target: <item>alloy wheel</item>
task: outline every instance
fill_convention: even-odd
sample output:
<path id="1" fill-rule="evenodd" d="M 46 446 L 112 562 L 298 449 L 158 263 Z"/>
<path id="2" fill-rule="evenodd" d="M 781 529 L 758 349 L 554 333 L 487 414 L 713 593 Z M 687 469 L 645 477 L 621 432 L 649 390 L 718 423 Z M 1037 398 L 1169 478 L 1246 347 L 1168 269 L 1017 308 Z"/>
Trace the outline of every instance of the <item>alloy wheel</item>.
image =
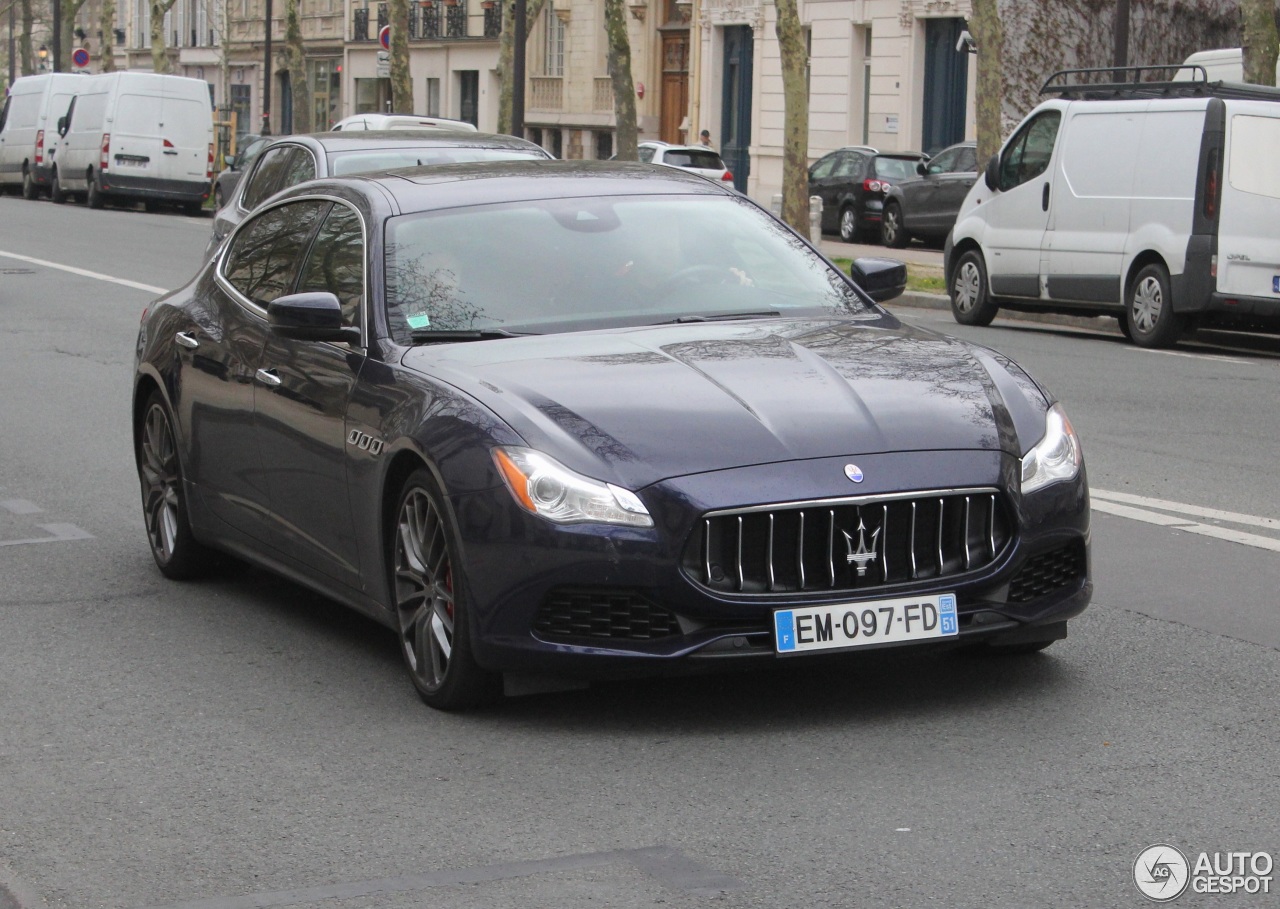
<path id="1" fill-rule="evenodd" d="M 180 489 L 181 477 L 173 431 L 166 413 L 159 404 L 153 404 L 148 412 L 144 423 L 141 444 L 140 472 L 144 489 L 144 512 L 149 539 L 157 560 L 163 564 L 172 560 L 178 544 Z"/>
<path id="2" fill-rule="evenodd" d="M 1155 329 L 1163 307 L 1163 293 L 1159 280 L 1153 276 L 1147 276 L 1140 281 L 1134 291 L 1130 314 L 1132 327 L 1142 334 L 1149 334 Z"/>
<path id="3" fill-rule="evenodd" d="M 434 690 L 443 685 L 453 656 L 455 605 L 451 561 L 442 518 L 434 502 L 422 488 L 414 488 L 404 497 L 397 523 L 394 560 L 395 602 L 400 621 L 402 647 L 410 670 L 425 689 Z"/>

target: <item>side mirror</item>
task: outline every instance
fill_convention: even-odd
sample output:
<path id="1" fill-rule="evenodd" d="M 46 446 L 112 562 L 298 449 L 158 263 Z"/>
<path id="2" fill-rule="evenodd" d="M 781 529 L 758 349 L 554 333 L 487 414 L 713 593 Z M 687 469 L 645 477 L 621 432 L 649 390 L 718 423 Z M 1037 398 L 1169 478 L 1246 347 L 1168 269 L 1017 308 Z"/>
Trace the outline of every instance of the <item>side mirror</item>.
<path id="1" fill-rule="evenodd" d="M 989 190 L 995 191 L 998 189 L 999 181 L 1000 157 L 998 153 L 990 158 L 987 164 L 984 177 L 984 181 Z"/>
<path id="2" fill-rule="evenodd" d="M 273 332 L 286 339 L 357 344 L 361 341 L 359 328 L 343 326 L 341 305 L 334 294 L 327 292 L 309 292 L 282 296 L 270 302 L 267 308 L 268 321 Z"/>
<path id="3" fill-rule="evenodd" d="M 897 298 L 905 291 L 907 280 L 907 271 L 905 263 L 895 259 L 876 257 L 864 257 L 854 260 L 850 266 L 850 275 L 858 286 L 875 301 L 880 303 Z"/>
<path id="4" fill-rule="evenodd" d="M 922 161 L 918 162 L 915 169 L 917 174 L 923 176 L 927 174 L 927 166 L 926 162 Z"/>
<path id="5" fill-rule="evenodd" d="M 67 117 L 65 116 L 58 117 L 57 126 L 57 131 L 60 137 L 65 136 L 68 128 Z"/>
<path id="6" fill-rule="evenodd" d="M 236 155 L 224 155 L 224 162 L 227 169 L 236 169 Z"/>

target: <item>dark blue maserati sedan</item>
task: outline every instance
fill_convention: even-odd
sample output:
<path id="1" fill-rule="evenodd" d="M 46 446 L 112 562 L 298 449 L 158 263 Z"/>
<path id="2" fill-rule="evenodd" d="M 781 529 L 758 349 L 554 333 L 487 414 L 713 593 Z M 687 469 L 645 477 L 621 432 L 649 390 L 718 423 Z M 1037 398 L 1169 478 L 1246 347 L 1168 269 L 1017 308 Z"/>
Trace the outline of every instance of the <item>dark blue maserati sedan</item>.
<path id="1" fill-rule="evenodd" d="M 190 283 L 154 302 L 143 319 L 138 339 L 132 417 L 147 536 L 160 571 L 179 580 L 209 569 L 215 549 L 263 566 L 368 614 L 396 630 L 414 686 L 430 706 L 458 710 L 492 698 L 520 674 L 599 677 L 677 671 L 744 661 L 804 660 L 837 651 L 964 644 L 992 651 L 1034 652 L 1059 639 L 1090 599 L 1089 504 L 1080 443 L 1059 402 L 1017 365 L 994 351 L 902 324 L 798 236 L 749 200 L 700 177 L 668 168 L 601 162 L 509 162 L 427 168 L 313 181 L 286 191 L 247 217 Z"/>

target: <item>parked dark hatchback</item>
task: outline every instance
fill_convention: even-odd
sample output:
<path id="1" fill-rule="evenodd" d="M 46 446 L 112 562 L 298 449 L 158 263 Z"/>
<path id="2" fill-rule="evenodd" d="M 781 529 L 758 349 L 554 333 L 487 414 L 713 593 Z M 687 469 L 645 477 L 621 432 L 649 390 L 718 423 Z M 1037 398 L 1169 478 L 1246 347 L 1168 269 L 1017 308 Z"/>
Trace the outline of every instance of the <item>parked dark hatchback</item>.
<path id="1" fill-rule="evenodd" d="M 390 170 L 411 166 L 552 157 L 536 144 L 513 136 L 482 133 L 471 130 L 424 129 L 397 131 L 344 131 L 282 137 L 260 150 L 242 179 L 215 214 L 211 237 L 205 254 L 208 259 L 234 227 L 256 206 L 277 192 L 313 178 Z"/>
<path id="2" fill-rule="evenodd" d="M 152 303 L 139 328 L 132 424 L 148 539 L 161 572 L 182 579 L 209 568 L 208 547 L 235 553 L 364 612 L 394 629 L 416 690 L 433 707 L 459 709 L 495 695 L 505 675 L 623 675 L 817 656 L 834 650 L 964 644 L 1027 652 L 1057 641 L 1090 599 L 1088 495 L 1079 443 L 1059 404 L 1012 361 L 990 350 L 899 323 L 788 228 L 733 190 L 676 169 L 603 162 L 502 162 L 313 181 L 282 193 L 251 214 L 189 284 Z"/>
<path id="3" fill-rule="evenodd" d="M 825 233 L 837 232 L 844 242 L 853 242 L 864 237 L 878 238 L 885 194 L 890 185 L 913 178 L 916 174 L 916 165 L 925 160 L 925 156 L 914 152 L 883 153 L 869 147 L 855 146 L 837 150 L 821 158 L 809 168 L 809 194 L 820 196 L 823 202 L 822 229 Z"/>
<path id="4" fill-rule="evenodd" d="M 966 142 L 946 148 L 930 159 L 917 165 L 917 177 L 889 185 L 884 202 L 881 226 L 881 239 L 884 245 L 894 248 L 905 247 L 913 237 L 939 244 L 944 241 L 954 225 L 961 206 L 977 175 L 976 143 Z"/>
<path id="5" fill-rule="evenodd" d="M 215 179 L 213 196 L 216 210 L 221 209 L 232 196 L 243 175 L 251 169 L 259 153 L 272 141 L 271 137 L 248 135 L 241 138 L 237 153 L 226 157 L 225 166 Z"/>

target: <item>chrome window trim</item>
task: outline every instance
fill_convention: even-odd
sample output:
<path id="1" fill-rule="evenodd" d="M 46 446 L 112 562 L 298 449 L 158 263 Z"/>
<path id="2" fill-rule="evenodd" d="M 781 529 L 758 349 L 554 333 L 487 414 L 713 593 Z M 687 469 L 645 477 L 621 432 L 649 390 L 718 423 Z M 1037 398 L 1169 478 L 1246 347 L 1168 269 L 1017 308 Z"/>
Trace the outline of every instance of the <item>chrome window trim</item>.
<path id="1" fill-rule="evenodd" d="M 852 505 L 866 505 L 893 501 L 962 495 L 1001 494 L 1001 490 L 994 487 L 955 487 L 849 497 L 790 501 L 735 508 L 719 509 L 706 512 L 699 516 L 699 520 L 717 517 L 732 516 L 783 510 L 791 510 Z"/>
<path id="2" fill-rule="evenodd" d="M 320 179 L 328 174 L 321 174 L 318 161 L 313 151 L 308 146 L 295 142 L 286 140 L 270 144 L 265 148 L 255 163 L 255 173 L 262 159 L 269 152 L 279 147 L 301 148 L 311 156 L 313 168 L 316 172 L 312 179 Z M 241 180 L 241 185 L 237 185 L 236 209 L 244 216 L 257 209 L 249 209 L 245 207 L 243 201 L 248 189 L 249 175 L 245 175 Z M 292 187 L 287 186 L 279 188 L 276 193 L 284 191 Z"/>
<path id="3" fill-rule="evenodd" d="M 266 320 L 267 310 L 243 295 L 224 274 L 224 269 L 229 252 L 238 236 L 245 226 L 272 209 L 285 205 L 310 201 L 324 201 L 343 205 L 352 210 L 360 221 L 362 233 L 362 272 L 363 294 L 360 323 L 361 339 L 358 349 L 368 351 L 370 298 L 368 225 L 360 211 L 348 201 L 337 196 L 323 193 L 319 193 L 281 199 L 254 210 L 254 217 L 240 222 L 223 242 L 215 258 L 214 282 L 243 309 Z M 328 346 L 341 350 L 344 346 L 331 342 L 323 342 Z"/>

